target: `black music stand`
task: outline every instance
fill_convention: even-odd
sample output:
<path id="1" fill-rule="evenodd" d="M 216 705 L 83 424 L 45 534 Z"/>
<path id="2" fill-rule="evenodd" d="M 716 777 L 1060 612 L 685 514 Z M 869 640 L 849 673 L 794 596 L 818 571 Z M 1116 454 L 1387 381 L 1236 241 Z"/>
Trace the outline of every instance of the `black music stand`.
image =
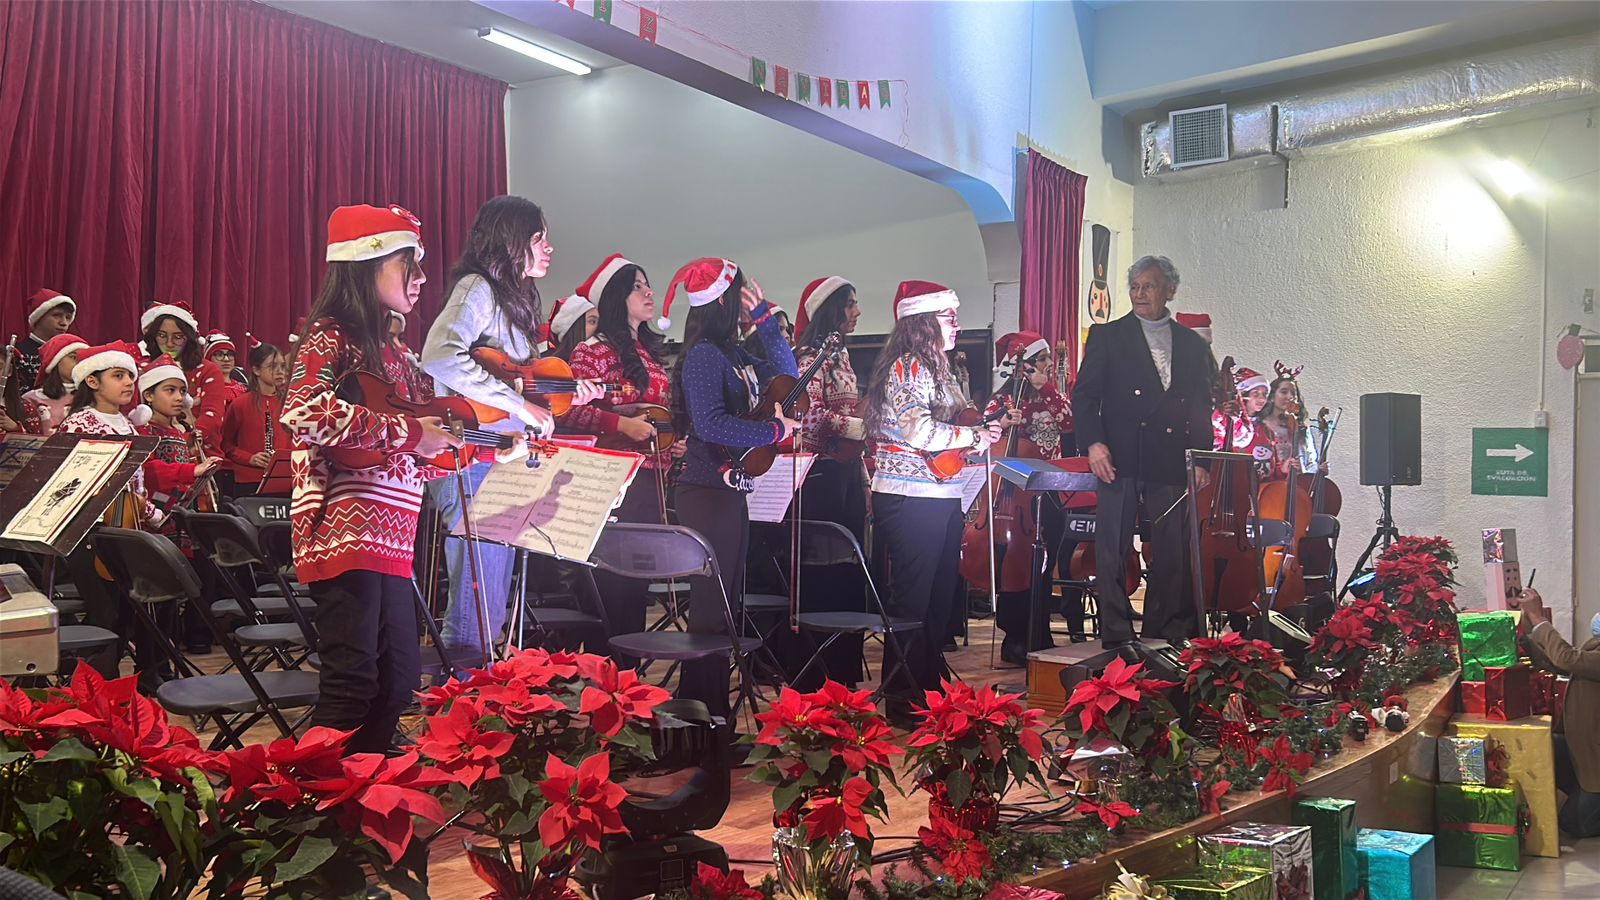
<path id="1" fill-rule="evenodd" d="M 101 517 L 158 445 L 159 438 L 152 436 L 90 435 L 58 432 L 45 441 L 0 492 L 0 531 L 4 530 L 43 488 L 81 440 L 121 441 L 129 444 L 129 450 L 97 493 L 86 498 L 75 498 L 81 503 L 64 528 L 49 542 L 0 537 L 0 547 L 43 556 L 43 593 L 48 597 L 53 596 L 56 561 L 70 555 L 99 522 Z"/>
<path id="2" fill-rule="evenodd" d="M 1045 636 L 1041 631 L 1044 579 L 1042 571 L 1045 563 L 1046 549 L 1042 527 L 1042 506 L 1045 493 L 1093 490 L 1097 480 L 1093 474 L 1067 471 L 1046 460 L 1022 457 L 993 459 L 993 471 L 1008 483 L 1032 495 L 1034 520 L 1028 617 L 1027 647 L 1032 648 L 1041 645 Z"/>

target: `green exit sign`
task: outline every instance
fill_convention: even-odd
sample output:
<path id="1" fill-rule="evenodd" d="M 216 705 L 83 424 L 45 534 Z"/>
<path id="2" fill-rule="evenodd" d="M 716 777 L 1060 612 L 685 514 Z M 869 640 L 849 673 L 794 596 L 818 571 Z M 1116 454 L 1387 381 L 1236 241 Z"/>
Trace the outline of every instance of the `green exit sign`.
<path id="1" fill-rule="evenodd" d="M 1472 432 L 1472 493 L 1478 495 L 1523 496 L 1548 497 L 1548 430 L 1533 428 L 1475 428 Z"/>

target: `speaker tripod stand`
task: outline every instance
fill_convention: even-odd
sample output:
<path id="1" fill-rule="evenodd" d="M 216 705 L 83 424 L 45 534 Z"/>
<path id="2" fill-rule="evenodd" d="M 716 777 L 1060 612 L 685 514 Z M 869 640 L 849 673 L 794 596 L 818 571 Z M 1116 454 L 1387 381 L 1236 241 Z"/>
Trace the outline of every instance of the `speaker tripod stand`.
<path id="1" fill-rule="evenodd" d="M 1381 500 L 1381 513 L 1375 532 L 1363 552 L 1352 567 L 1349 575 L 1338 596 L 1341 601 L 1349 592 L 1351 586 L 1364 571 L 1375 550 L 1381 553 L 1387 550 L 1391 544 L 1401 536 L 1393 521 L 1391 504 L 1392 496 L 1392 486 L 1382 484 L 1379 488 Z"/>

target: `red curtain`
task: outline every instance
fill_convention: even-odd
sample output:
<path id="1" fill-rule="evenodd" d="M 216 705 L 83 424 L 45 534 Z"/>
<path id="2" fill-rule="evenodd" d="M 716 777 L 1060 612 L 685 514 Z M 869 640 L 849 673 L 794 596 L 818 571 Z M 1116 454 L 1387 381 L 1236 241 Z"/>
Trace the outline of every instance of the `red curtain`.
<path id="1" fill-rule="evenodd" d="M 14 0 L 0 5 L 0 290 L 0 333 L 26 333 L 25 299 L 42 285 L 61 290 L 79 301 L 75 332 L 88 339 L 134 338 L 140 309 L 151 299 L 188 299 L 205 329 L 222 328 L 240 341 L 245 330 L 278 344 L 307 310 L 322 277 L 327 215 L 336 205 L 398 203 L 420 216 L 426 245 L 424 306 L 408 327 L 415 338 L 443 302 L 444 278 L 482 202 L 505 191 L 504 84 L 306 19 L 243 0 L 165 0 L 158 2 Z"/>
<path id="2" fill-rule="evenodd" d="M 1068 170 L 1031 149 L 1028 153 L 1023 217 L 1020 328 L 1036 332 L 1053 344 L 1064 340 L 1069 348 L 1067 358 L 1061 362 L 1070 374 L 1075 374 L 1079 351 L 1078 325 L 1081 248 L 1086 176 Z"/>

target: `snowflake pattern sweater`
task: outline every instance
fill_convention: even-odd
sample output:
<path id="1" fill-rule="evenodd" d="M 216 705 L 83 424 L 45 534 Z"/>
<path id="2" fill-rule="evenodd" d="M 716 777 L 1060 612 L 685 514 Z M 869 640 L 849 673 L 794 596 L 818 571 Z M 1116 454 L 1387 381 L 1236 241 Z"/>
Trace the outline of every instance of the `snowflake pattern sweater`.
<path id="1" fill-rule="evenodd" d="M 121 413 L 102 413 L 92 407 L 84 407 L 68 415 L 61 422 L 57 430 L 68 434 L 133 436 L 138 433 L 130 421 Z M 154 505 L 150 502 L 145 481 L 145 473 L 149 462 L 133 475 L 127 487 L 143 500 L 144 513 L 143 517 L 148 527 L 153 523 L 159 525 L 162 516 Z"/>
<path id="2" fill-rule="evenodd" d="M 417 521 L 424 482 L 445 473 L 422 465 L 411 453 L 423 437 L 420 423 L 408 416 L 381 414 L 337 397 L 337 388 L 346 376 L 363 368 L 359 349 L 344 339 L 337 321 L 324 318 L 310 325 L 299 349 L 285 398 L 282 422 L 296 441 L 292 456 L 293 489 L 291 509 L 295 564 L 299 581 L 306 583 L 330 579 L 349 571 L 363 570 L 405 578 L 411 574 Z M 431 399 L 431 388 L 416 367 L 389 348 L 375 370 L 416 401 Z M 370 470 L 349 470 L 336 465 L 327 453 L 333 447 L 387 452 L 387 462 Z"/>
<path id="3" fill-rule="evenodd" d="M 159 443 L 141 469 L 151 502 L 165 513 L 194 487 L 196 465 L 189 447 L 186 433 L 175 427 L 152 422 L 135 428 L 139 434 L 158 437 Z M 172 540 L 187 558 L 194 557 L 193 543 L 188 534 L 178 529 L 176 521 L 168 515 L 156 531 Z"/>
<path id="4" fill-rule="evenodd" d="M 1040 459 L 1058 459 L 1061 455 L 1061 435 L 1073 429 L 1070 401 L 1052 385 L 1047 384 L 1040 390 L 1030 392 L 1020 405 L 1023 420 L 1018 445 L 1018 455 Z M 1002 407 L 1003 392 L 991 399 L 985 410 L 986 416 L 998 413 Z M 1000 452 L 998 446 L 992 452 Z"/>
<path id="5" fill-rule="evenodd" d="M 843 351 L 825 362 L 808 384 L 809 408 L 801 421 L 803 449 L 842 462 L 858 462 L 861 458 L 864 424 L 857 412 L 859 397 L 858 383 L 847 351 Z M 797 367 L 803 372 L 816 359 L 817 348 L 807 347 L 797 351 Z"/>
<path id="6" fill-rule="evenodd" d="M 21 396 L 23 418 L 20 424 L 27 433 L 49 437 L 59 428 L 69 413 L 73 397 L 71 392 L 64 392 L 60 398 L 53 399 L 46 396 L 42 389 L 35 388 Z"/>
<path id="7" fill-rule="evenodd" d="M 889 369 L 881 426 L 876 435 L 875 465 L 872 483 L 872 491 L 906 496 L 960 499 L 960 480 L 941 482 L 927 465 L 923 452 L 935 452 L 972 447 L 978 435 L 977 428 L 954 425 L 937 419 L 934 409 L 955 407 L 959 391 L 953 384 L 937 384 L 932 372 L 910 353 L 898 358 Z"/>
<path id="8" fill-rule="evenodd" d="M 572 353 L 570 364 L 575 377 L 624 386 L 621 397 L 623 403 L 647 403 L 670 407 L 671 380 L 665 370 L 649 353 L 642 342 L 635 341 L 635 349 L 647 369 L 648 383 L 643 391 L 626 378 L 620 356 L 605 338 L 595 336 L 578 345 Z M 570 432 L 600 436 L 617 435 L 620 416 L 611 410 L 612 404 L 608 398 L 582 406 L 574 406 L 560 421 L 560 425 Z M 611 444 L 605 445 L 648 454 L 643 464 L 646 468 L 669 469 L 673 460 L 648 455 L 649 443 L 631 445 Z"/>

